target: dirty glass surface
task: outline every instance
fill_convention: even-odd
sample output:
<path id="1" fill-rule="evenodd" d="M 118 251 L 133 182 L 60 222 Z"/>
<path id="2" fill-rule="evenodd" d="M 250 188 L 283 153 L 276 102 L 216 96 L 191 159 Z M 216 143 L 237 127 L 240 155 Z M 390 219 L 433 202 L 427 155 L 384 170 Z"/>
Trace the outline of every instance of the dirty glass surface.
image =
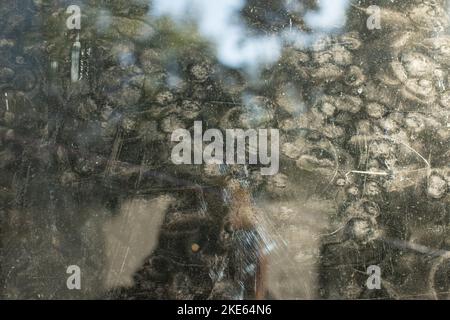
<path id="1" fill-rule="evenodd" d="M 449 1 L 440 0 L 320 0 L 123 0 L 0 0 L 0 298 L 5 299 L 444 299 L 450 298 L 450 90 L 450 66 Z"/>

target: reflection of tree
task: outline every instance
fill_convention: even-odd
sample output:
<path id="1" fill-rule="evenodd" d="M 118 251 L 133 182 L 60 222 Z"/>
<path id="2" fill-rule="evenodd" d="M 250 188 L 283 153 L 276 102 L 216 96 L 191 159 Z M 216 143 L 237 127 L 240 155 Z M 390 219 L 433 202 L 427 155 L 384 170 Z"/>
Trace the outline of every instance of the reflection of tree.
<path id="1" fill-rule="evenodd" d="M 260 227 L 262 217 L 254 207 L 255 199 L 264 198 L 274 202 L 307 196 L 305 201 L 335 201 L 338 211 L 330 217 L 330 233 L 321 239 L 319 295 L 325 298 L 393 298 L 420 295 L 443 298 L 448 284 L 445 275 L 448 252 L 448 191 L 449 177 L 447 160 L 449 98 L 446 92 L 449 37 L 443 34 L 448 22 L 443 3 L 418 5 L 411 1 L 382 5 L 382 30 L 366 31 L 364 4 L 350 9 L 345 33 L 328 37 L 308 50 L 285 45 L 279 63 L 261 70 L 260 82 L 248 81 L 243 71 L 225 68 L 214 58 L 214 49 L 196 33 L 194 26 L 178 27 L 166 18 L 148 19 L 148 4 L 142 1 L 94 1 L 84 7 L 81 33 L 83 80 L 70 84 L 70 48 L 77 34 L 64 29 L 65 9 L 49 0 L 15 7 L 12 2 L 2 7 L 1 69 L 0 74 L 2 93 L 8 92 L 10 109 L 2 111 L 0 160 L 2 179 L 2 241 L 2 279 L 9 297 L 64 297 L 64 287 L 43 293 L 42 282 L 29 280 L 34 276 L 53 277 L 76 259 L 84 270 L 92 270 L 90 282 L 101 286 L 102 245 L 98 230 L 106 218 L 104 207 L 114 213 L 123 201 L 137 196 L 150 198 L 169 194 L 174 196 L 162 226 L 158 247 L 135 274 L 135 287 L 110 291 L 108 298 L 235 298 L 264 296 L 264 290 L 253 285 L 261 280 L 264 263 L 260 253 L 268 241 Z M 264 178 L 253 165 L 246 170 L 238 166 L 176 166 L 170 163 L 170 132 L 181 127 L 191 129 L 194 120 L 202 120 L 210 128 L 277 127 L 282 133 L 280 174 Z M 250 1 L 242 12 L 246 22 L 255 32 L 278 33 L 292 22 L 296 28 L 305 28 L 300 17 L 281 2 Z M 380 265 L 382 272 L 382 290 L 370 291 L 365 288 L 367 266 Z M 283 207 L 283 214 L 272 219 L 278 229 L 277 219 L 289 221 L 300 212 L 294 207 Z M 99 294 L 95 289 L 86 289 L 85 296 Z M 64 274 L 54 282 L 65 284 Z"/>
<path id="2" fill-rule="evenodd" d="M 304 14 L 309 10 L 318 9 L 314 0 L 304 1 L 272 1 L 268 2 L 261 0 L 248 0 L 242 12 L 242 15 L 248 25 L 257 32 L 276 33 L 284 31 L 290 24 L 292 21 L 292 25 L 298 28 L 304 29 L 305 25 L 302 19 Z"/>
<path id="3" fill-rule="evenodd" d="M 339 38 L 333 38 L 320 49 L 310 52 L 300 68 L 307 81 L 302 88 L 312 107 L 292 126 L 291 119 L 285 120 L 292 131 L 300 126 L 321 132 L 337 151 L 337 158 L 325 145 L 313 148 L 308 140 L 289 134 L 289 142 L 285 147 L 286 155 L 302 169 L 315 171 L 333 179 L 338 185 L 339 210 L 331 223 L 333 232 L 324 238 L 321 259 L 321 294 L 326 298 L 427 297 L 443 297 L 436 288 L 445 291 L 446 282 L 435 285 L 445 277 L 445 264 L 442 260 L 448 249 L 448 234 L 444 226 L 448 224 L 448 172 L 446 156 L 448 151 L 439 147 L 448 143 L 446 83 L 448 79 L 443 48 L 449 39 L 443 32 L 449 25 L 443 4 L 405 4 L 381 8 L 382 30 L 365 31 L 363 9 L 355 8 L 350 12 L 349 27 L 350 33 Z M 365 286 L 366 270 L 369 265 L 379 265 L 383 273 L 382 290 L 370 291 Z M 404 24 L 390 24 L 396 17 L 406 20 Z M 441 280 L 434 276 L 435 265 L 439 265 Z"/>

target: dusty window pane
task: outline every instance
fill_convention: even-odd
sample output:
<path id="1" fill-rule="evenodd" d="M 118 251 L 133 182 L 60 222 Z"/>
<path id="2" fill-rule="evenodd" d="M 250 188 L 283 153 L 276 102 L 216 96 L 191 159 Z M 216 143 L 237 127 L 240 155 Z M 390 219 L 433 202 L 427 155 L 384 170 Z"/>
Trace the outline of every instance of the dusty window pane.
<path id="1" fill-rule="evenodd" d="M 0 298 L 11 299 L 449 299 L 450 272 L 450 143 L 450 40 L 449 1 L 400 0 L 396 1 L 300 0 L 126 0 L 2 0 L 0 11 Z"/>

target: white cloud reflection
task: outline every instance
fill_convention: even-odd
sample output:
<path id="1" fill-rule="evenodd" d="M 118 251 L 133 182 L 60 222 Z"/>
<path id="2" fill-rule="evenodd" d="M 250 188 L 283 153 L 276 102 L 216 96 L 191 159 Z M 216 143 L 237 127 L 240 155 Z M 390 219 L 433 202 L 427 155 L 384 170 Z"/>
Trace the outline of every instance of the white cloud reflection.
<path id="1" fill-rule="evenodd" d="M 336 28 L 343 27 L 346 21 L 346 12 L 349 4 L 348 0 L 320 0 L 320 9 L 317 11 L 311 11 L 306 14 L 304 18 L 307 25 L 311 28 L 315 30 L 326 31 L 330 31 Z"/>
<path id="2" fill-rule="evenodd" d="M 307 12 L 304 18 L 307 25 L 313 30 L 313 34 L 307 34 L 297 30 L 290 30 L 289 24 L 283 32 L 269 36 L 250 36 L 248 28 L 239 15 L 245 4 L 245 0 L 154 0 L 151 14 L 157 17 L 164 16 L 169 16 L 180 25 L 188 21 L 195 21 L 201 34 L 215 45 L 219 61 L 225 65 L 235 68 L 243 68 L 253 73 L 263 64 L 271 64 L 277 61 L 281 53 L 283 43 L 289 42 L 299 46 L 308 45 L 319 37 L 321 33 L 334 31 L 345 23 L 346 17 L 346 10 L 349 4 L 348 0 L 320 0 L 319 5 L 319 10 Z"/>

